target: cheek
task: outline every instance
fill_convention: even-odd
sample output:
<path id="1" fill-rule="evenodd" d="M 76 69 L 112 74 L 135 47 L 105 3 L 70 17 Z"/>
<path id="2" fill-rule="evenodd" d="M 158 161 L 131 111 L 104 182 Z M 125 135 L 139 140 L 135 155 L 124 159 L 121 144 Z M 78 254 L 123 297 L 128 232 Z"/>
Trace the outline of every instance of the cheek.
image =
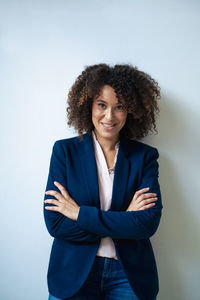
<path id="1" fill-rule="evenodd" d="M 93 109 L 92 107 L 92 119 L 98 119 L 99 118 L 101 114 L 97 108 L 96 110 L 95 106 Z"/>
<path id="2" fill-rule="evenodd" d="M 121 115 L 121 121 L 124 125 L 126 123 L 127 115 L 127 113 L 123 113 L 125 114 Z"/>

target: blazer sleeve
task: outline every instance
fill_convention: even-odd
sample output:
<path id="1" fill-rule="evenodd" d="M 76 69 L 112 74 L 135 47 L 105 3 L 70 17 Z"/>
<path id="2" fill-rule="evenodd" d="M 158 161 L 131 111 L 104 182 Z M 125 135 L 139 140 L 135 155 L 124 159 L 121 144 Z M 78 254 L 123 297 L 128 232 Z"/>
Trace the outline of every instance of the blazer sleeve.
<path id="1" fill-rule="evenodd" d="M 75 221 L 70 219 L 58 212 L 46 210 L 45 205 L 50 206 L 53 204 L 47 204 L 43 203 L 43 211 L 45 223 L 48 231 L 50 235 L 56 238 L 59 238 L 79 243 L 89 242 L 93 242 L 97 241 L 100 237 L 94 233 L 89 232 L 87 229 L 80 228 L 79 224 Z M 57 190 L 60 194 L 60 190 L 54 185 L 54 181 L 58 182 L 66 188 L 67 186 L 66 169 L 65 158 L 65 154 L 60 143 L 58 141 L 54 143 L 50 161 L 49 173 L 46 187 L 45 192 L 48 190 Z M 53 196 L 49 195 L 45 195 L 43 200 L 50 199 L 57 199 Z"/>
<path id="2" fill-rule="evenodd" d="M 156 231 L 158 227 L 160 221 L 162 206 L 160 188 L 158 180 L 158 169 L 159 165 L 157 160 L 159 156 L 158 150 L 156 148 L 152 147 L 150 151 L 146 155 L 143 167 L 141 178 L 139 185 L 137 189 L 141 189 L 145 187 L 150 187 L 149 192 L 156 193 L 158 198 L 154 207 L 145 210 L 135 211 L 105 211 L 92 207 L 81 205 L 77 221 L 79 225 L 83 229 L 88 230 L 89 232 L 97 234 L 103 237 L 108 236 L 115 239 L 141 239 L 150 238 Z"/>

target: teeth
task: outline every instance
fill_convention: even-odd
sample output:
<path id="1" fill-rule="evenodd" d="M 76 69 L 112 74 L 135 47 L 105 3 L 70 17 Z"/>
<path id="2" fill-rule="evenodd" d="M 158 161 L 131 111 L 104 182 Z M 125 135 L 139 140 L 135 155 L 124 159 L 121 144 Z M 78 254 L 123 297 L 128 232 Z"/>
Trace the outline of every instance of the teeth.
<path id="1" fill-rule="evenodd" d="M 114 125 L 115 124 L 112 125 L 102 124 L 106 127 L 113 127 Z"/>
<path id="2" fill-rule="evenodd" d="M 110 125 L 106 124 L 103 123 L 104 126 L 107 127 L 113 127 L 114 125 L 115 124 Z"/>

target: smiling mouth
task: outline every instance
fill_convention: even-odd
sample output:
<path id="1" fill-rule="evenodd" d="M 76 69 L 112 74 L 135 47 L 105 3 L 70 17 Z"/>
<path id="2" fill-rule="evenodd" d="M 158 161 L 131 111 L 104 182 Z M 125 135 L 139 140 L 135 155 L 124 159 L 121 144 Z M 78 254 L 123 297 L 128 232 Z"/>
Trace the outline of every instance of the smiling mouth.
<path id="1" fill-rule="evenodd" d="M 101 121 L 101 125 L 105 128 L 110 128 L 111 129 L 115 127 L 116 125 L 116 123 L 109 124 L 103 123 Z"/>

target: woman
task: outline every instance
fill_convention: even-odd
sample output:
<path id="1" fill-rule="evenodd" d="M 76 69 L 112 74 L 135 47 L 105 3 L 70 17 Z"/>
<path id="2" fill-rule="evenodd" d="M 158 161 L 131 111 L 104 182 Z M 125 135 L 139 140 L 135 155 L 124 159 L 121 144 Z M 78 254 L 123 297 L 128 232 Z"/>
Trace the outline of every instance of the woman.
<path id="1" fill-rule="evenodd" d="M 158 292 L 158 277 L 155 259 L 149 238 L 155 233 L 160 221 L 162 207 L 160 190 L 158 180 L 158 152 L 156 148 L 136 140 L 147 135 L 149 131 L 156 130 L 155 117 L 159 110 L 157 103 L 160 94 L 157 82 L 147 74 L 128 64 L 111 66 L 104 64 L 97 64 L 92 66 L 88 66 L 76 80 L 68 95 L 68 125 L 73 125 L 79 135 L 75 137 L 56 141 L 53 147 L 45 196 L 44 214 L 46 225 L 50 235 L 54 237 L 48 271 L 49 300 L 63 299 L 86 300 L 94 299 L 121 300 L 139 299 L 144 300 L 155 300 Z"/>

